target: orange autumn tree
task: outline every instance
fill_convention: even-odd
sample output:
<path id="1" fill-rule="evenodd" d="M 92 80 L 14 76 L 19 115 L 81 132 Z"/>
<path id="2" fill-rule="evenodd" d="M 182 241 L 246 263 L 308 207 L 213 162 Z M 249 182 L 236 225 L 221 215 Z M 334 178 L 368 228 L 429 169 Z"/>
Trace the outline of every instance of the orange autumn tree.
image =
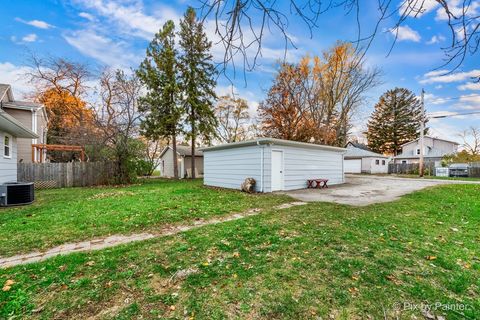
<path id="1" fill-rule="evenodd" d="M 93 112 L 87 106 L 86 102 L 78 97 L 74 97 L 67 90 L 59 90 L 54 88 L 50 88 L 43 92 L 39 93 L 37 100 L 45 106 L 49 118 L 48 129 L 48 139 L 49 143 L 60 143 L 75 144 L 83 136 L 85 132 L 93 130 Z"/>
<path id="2" fill-rule="evenodd" d="M 347 142 L 352 117 L 357 109 L 363 104 L 366 92 L 378 84 L 379 70 L 375 68 L 371 69 L 365 68 L 363 56 L 357 53 L 351 44 L 339 42 L 332 48 L 324 52 L 322 56 L 305 57 L 297 64 L 282 64 L 265 100 L 260 104 L 259 111 L 264 135 L 285 139 L 323 144 L 342 146 Z"/>
<path id="3" fill-rule="evenodd" d="M 49 123 L 47 141 L 50 144 L 63 144 L 82 145 L 91 144 L 98 141 L 97 136 L 97 131 L 94 125 L 94 114 L 86 102 L 88 91 L 87 81 L 94 79 L 87 65 L 67 60 L 63 58 L 58 58 L 52 57 L 42 58 L 32 55 L 30 59 L 30 70 L 26 75 L 30 82 L 36 89 L 33 97 L 36 101 L 45 105 L 49 119 Z M 52 160 L 64 161 L 69 160 L 68 155 L 65 156 L 51 153 Z"/>

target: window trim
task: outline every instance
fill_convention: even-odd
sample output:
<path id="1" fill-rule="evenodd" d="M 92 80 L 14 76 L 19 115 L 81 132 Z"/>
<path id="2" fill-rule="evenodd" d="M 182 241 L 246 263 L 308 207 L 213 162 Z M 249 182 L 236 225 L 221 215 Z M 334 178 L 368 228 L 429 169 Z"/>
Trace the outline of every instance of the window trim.
<path id="1" fill-rule="evenodd" d="M 380 165 L 380 160 L 378 159 L 375 160 L 375 165 Z"/>
<path id="2" fill-rule="evenodd" d="M 12 136 L 8 134 L 4 134 L 3 139 L 3 157 L 9 159 L 13 158 L 12 157 Z M 9 155 L 6 155 L 5 150 L 6 152 L 6 147 L 8 147 Z M 5 141 L 7 137 L 8 139 L 8 145 L 5 144 Z"/>

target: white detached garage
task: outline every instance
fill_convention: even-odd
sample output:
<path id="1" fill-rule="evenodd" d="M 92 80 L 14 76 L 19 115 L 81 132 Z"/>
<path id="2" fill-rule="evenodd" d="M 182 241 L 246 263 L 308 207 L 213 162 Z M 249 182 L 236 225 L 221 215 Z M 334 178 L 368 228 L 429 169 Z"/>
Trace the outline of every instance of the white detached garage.
<path id="1" fill-rule="evenodd" d="M 329 179 L 328 185 L 344 183 L 343 155 L 346 149 L 336 147 L 269 138 L 261 138 L 254 140 L 220 145 L 201 149 L 204 155 L 204 185 L 236 189 L 240 189 L 243 181 L 247 178 L 254 178 L 256 182 L 256 192 L 269 192 L 281 190 L 292 190 L 306 188 L 308 179 L 321 178 Z"/>

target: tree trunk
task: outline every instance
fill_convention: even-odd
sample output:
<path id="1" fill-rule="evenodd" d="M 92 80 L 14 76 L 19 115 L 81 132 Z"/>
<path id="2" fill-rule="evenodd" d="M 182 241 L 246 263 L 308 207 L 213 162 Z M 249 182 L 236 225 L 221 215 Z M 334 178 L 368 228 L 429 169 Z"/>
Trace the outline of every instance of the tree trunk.
<path id="1" fill-rule="evenodd" d="M 173 164 L 174 174 L 174 178 L 177 179 L 179 178 L 178 171 L 178 166 L 177 151 L 176 140 L 176 136 L 174 133 L 172 136 L 172 141 L 173 159 Z"/>
<path id="2" fill-rule="evenodd" d="M 194 109 L 195 108 L 191 107 L 191 135 L 192 133 L 191 140 L 191 178 L 194 179 L 195 179 L 195 142 L 196 138 L 195 125 L 195 118 Z"/>

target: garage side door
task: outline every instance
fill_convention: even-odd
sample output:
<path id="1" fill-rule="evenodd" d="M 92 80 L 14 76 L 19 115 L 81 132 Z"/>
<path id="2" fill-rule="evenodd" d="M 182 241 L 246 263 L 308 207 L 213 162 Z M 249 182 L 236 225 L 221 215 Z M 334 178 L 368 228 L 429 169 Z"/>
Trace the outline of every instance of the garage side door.
<path id="1" fill-rule="evenodd" d="M 345 173 L 361 173 L 361 159 L 351 159 L 347 160 L 344 160 L 344 167 Z"/>

